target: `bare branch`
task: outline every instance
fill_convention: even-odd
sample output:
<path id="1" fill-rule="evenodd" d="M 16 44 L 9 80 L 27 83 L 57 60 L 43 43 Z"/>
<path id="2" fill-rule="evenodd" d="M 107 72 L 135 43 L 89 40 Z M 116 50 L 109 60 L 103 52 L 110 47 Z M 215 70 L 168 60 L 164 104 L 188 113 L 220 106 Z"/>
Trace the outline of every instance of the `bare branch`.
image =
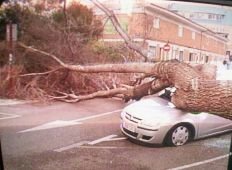
<path id="1" fill-rule="evenodd" d="M 28 51 L 40 53 L 40 54 L 51 57 L 51 58 L 61 65 L 61 66 L 66 67 L 66 64 L 59 59 L 54 55 L 41 50 L 39 50 L 35 48 L 28 46 L 20 42 L 18 44 L 19 46 L 24 48 L 28 50 Z"/>
<path id="2" fill-rule="evenodd" d="M 63 68 L 59 68 L 61 67 L 54 69 L 46 72 L 40 73 L 32 73 L 19 75 L 19 77 L 33 76 L 37 76 L 46 75 L 57 71 L 61 69 L 65 69 Z"/>
<path id="3" fill-rule="evenodd" d="M 132 91 L 128 90 L 130 89 L 124 88 L 118 88 L 116 89 L 112 89 L 104 91 L 98 91 L 94 93 L 91 94 L 78 96 L 74 94 L 69 94 L 61 92 L 57 92 L 59 93 L 63 95 L 64 96 L 58 97 L 52 97 L 52 98 L 68 102 L 75 102 L 83 100 L 86 100 L 98 97 L 108 97 L 112 96 L 110 97 L 117 95 L 117 94 L 132 95 Z"/>
<path id="4" fill-rule="evenodd" d="M 19 46 L 24 48 L 28 50 L 29 51 L 39 53 L 43 55 L 47 56 L 54 60 L 58 63 L 63 67 L 73 71 L 85 73 L 93 73 L 106 72 L 125 73 L 151 73 L 152 70 L 150 69 L 153 69 L 154 63 L 133 63 L 115 64 L 106 64 L 89 66 L 75 65 L 70 65 L 66 64 L 54 55 L 44 51 L 28 46 L 22 43 L 18 43 Z"/>
<path id="5" fill-rule="evenodd" d="M 126 44 L 127 44 L 130 49 L 134 50 L 138 53 L 143 57 L 146 62 L 147 60 L 147 52 L 142 51 L 141 48 L 142 47 L 137 46 L 132 40 L 127 33 L 127 32 L 124 31 L 121 26 L 117 18 L 113 12 L 106 8 L 103 4 L 96 0 L 90 0 L 99 8 L 108 16 L 112 23 L 115 28 L 115 29 L 124 40 Z"/>
<path id="6" fill-rule="evenodd" d="M 110 97 L 117 96 L 126 100 L 124 101 L 130 101 L 128 100 L 133 99 L 138 100 L 144 96 L 156 93 L 163 89 L 164 88 L 169 86 L 170 85 L 166 82 L 168 81 L 164 81 L 154 80 L 156 81 L 152 81 L 133 87 L 135 86 L 130 86 L 123 84 L 119 85 L 122 87 L 106 90 L 98 91 L 91 94 L 83 95 L 76 95 L 73 93 L 70 94 L 58 91 L 57 93 L 63 95 L 61 96 L 49 96 L 52 98 L 57 100 L 61 100 L 67 102 L 77 102 L 83 100 L 88 100 L 93 98 L 102 97 Z M 157 83 L 155 86 L 154 83 Z"/>

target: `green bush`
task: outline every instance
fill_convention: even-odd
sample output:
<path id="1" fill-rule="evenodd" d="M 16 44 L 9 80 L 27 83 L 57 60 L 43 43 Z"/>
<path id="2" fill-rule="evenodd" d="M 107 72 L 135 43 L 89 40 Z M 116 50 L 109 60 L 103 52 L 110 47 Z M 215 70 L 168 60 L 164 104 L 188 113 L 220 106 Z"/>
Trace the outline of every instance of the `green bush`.
<path id="1" fill-rule="evenodd" d="M 123 61 L 121 55 L 121 51 L 119 49 L 120 45 L 106 45 L 105 43 L 101 42 L 97 42 L 93 44 L 92 48 L 94 53 L 98 55 L 103 55 L 105 59 L 105 62 L 119 62 Z"/>
<path id="2" fill-rule="evenodd" d="M 18 24 L 18 35 L 20 35 L 22 30 L 22 24 L 25 28 L 30 21 L 31 23 L 31 16 L 34 15 L 35 15 L 32 10 L 28 7 L 26 6 L 22 6 L 14 2 L 15 3 L 10 3 L 7 5 L 1 8 L 0 9 L 0 40 L 4 40 L 6 36 L 6 25 L 9 23 Z"/>
<path id="3" fill-rule="evenodd" d="M 87 7 L 82 5 L 78 3 L 72 3 L 66 10 L 66 16 L 63 9 L 60 9 L 56 11 L 52 14 L 52 18 L 57 25 L 62 28 L 66 26 L 67 23 L 68 25 L 69 31 L 79 33 L 86 37 L 88 37 L 92 38 L 97 37 L 102 33 L 103 29 L 102 23 L 98 20 L 96 20 L 93 14 L 92 10 L 88 9 Z"/>

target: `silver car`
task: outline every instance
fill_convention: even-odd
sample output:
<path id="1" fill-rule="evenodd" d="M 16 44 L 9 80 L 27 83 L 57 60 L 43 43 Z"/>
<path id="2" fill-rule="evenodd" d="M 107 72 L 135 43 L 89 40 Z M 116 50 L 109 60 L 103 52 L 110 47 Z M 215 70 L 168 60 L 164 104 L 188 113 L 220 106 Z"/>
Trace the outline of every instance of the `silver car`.
<path id="1" fill-rule="evenodd" d="M 232 130 L 232 121 L 215 115 L 203 112 L 199 113 L 191 113 L 183 111 L 178 109 L 171 103 L 169 101 L 162 98 L 153 96 L 153 97 L 136 102 L 131 104 L 124 108 L 121 114 L 121 123 L 120 127 L 122 132 L 128 137 L 133 139 L 139 141 L 152 144 L 166 144 L 172 146 L 180 146 L 191 140 L 202 138 L 230 131 Z"/>

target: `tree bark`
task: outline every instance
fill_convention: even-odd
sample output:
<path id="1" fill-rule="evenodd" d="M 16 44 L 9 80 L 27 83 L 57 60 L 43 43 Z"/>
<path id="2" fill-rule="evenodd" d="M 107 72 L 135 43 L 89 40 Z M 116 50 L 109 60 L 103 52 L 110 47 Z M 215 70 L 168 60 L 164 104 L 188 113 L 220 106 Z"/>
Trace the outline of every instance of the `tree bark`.
<path id="1" fill-rule="evenodd" d="M 175 94 L 172 98 L 172 101 L 178 108 L 191 111 L 197 111 L 197 112 L 201 111 L 208 112 L 222 116 L 227 118 L 232 119 L 232 82 L 230 81 L 211 81 L 201 80 L 203 81 L 199 81 L 196 85 L 196 89 L 187 90 L 187 91 L 178 89 Z"/>

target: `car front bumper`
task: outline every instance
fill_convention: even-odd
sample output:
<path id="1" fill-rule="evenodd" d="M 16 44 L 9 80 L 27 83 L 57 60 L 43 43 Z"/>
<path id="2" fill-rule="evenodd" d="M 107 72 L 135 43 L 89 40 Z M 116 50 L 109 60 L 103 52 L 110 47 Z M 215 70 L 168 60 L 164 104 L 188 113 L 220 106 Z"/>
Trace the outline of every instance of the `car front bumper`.
<path id="1" fill-rule="evenodd" d="M 153 144 L 163 144 L 164 139 L 169 129 L 168 127 L 160 127 L 157 129 L 150 129 L 142 127 L 139 126 L 138 123 L 131 122 L 126 119 L 122 119 L 121 121 L 120 128 L 123 134 L 132 139 L 146 143 Z M 131 126 L 128 126 L 129 125 Z"/>

